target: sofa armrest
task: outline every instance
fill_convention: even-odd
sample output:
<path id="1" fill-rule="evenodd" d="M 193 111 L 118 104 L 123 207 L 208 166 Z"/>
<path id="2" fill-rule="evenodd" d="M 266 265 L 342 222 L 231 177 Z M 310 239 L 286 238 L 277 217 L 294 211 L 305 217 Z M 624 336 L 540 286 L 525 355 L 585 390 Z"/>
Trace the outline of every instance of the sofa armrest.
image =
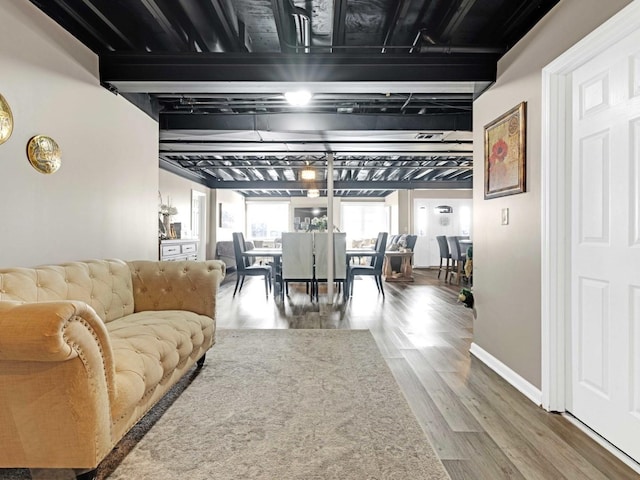
<path id="1" fill-rule="evenodd" d="M 159 310 L 185 310 L 215 318 L 215 310 L 217 290 L 226 272 L 225 263 L 216 260 L 206 261 L 137 261 L 129 262 L 132 275 L 135 312 Z"/>
<path id="2" fill-rule="evenodd" d="M 84 302 L 68 301 L 29 303 L 2 301 L 0 305 L 0 360 L 53 362 L 69 360 L 88 353 L 97 343 L 102 351 L 94 352 L 107 355 L 111 369 L 110 376 L 113 377 L 113 365 L 109 337 L 103 322 L 91 307 Z M 90 338 L 90 343 L 85 342 Z"/>
<path id="3" fill-rule="evenodd" d="M 45 466 L 58 467 L 93 467 L 112 448 L 110 404 L 115 400 L 114 382 L 115 369 L 109 337 L 104 324 L 92 308 L 83 302 L 65 301 L 34 303 L 4 302 L 0 303 L 0 445 L 0 464 L 4 467 Z"/>

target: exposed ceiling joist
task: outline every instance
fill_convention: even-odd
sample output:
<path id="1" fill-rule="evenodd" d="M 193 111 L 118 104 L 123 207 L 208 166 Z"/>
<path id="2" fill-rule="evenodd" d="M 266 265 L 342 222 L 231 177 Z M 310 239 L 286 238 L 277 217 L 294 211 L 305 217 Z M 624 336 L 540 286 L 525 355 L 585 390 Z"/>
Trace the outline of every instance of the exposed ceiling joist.
<path id="1" fill-rule="evenodd" d="M 301 159 L 307 158 L 318 167 L 320 179 L 327 176 L 321 162 L 329 151 L 336 160 L 336 196 L 384 196 L 396 188 L 471 188 L 473 167 L 472 102 L 496 81 L 497 60 L 560 0 L 58 0 L 30 0 L 99 56 L 101 84 L 143 109 L 160 124 L 159 167 L 213 188 L 234 188 L 247 197 L 260 196 L 278 197 L 304 195 L 307 187 L 296 184 Z M 303 107 L 286 103 L 284 92 L 303 88 L 312 93 L 311 102 Z"/>
<path id="2" fill-rule="evenodd" d="M 178 113 L 163 116 L 160 121 L 160 128 L 167 130 L 210 130 L 295 131 L 322 131 L 333 130 L 368 131 L 383 130 L 387 131 L 406 130 L 457 130 L 470 131 L 472 127 L 472 119 L 471 112 L 463 113 L 411 115 L 389 115 L 385 116 L 331 113 L 283 113 L 239 114 L 230 115 L 224 114 L 200 114 Z"/>
<path id="3" fill-rule="evenodd" d="M 366 55 L 317 54 L 313 55 L 283 54 L 265 54 L 258 56 L 246 54 L 157 54 L 116 53 L 105 53 L 100 58 L 100 82 L 117 86 L 122 82 L 238 82 L 408 82 L 495 82 L 498 55 L 490 53 L 460 54 L 433 53 L 417 55 L 392 55 L 377 57 Z"/>

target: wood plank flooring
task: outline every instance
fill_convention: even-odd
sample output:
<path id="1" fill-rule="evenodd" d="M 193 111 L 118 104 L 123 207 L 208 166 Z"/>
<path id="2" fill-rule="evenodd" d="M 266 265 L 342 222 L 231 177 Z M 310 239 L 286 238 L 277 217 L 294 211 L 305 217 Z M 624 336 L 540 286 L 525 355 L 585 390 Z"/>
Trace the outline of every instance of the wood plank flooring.
<path id="1" fill-rule="evenodd" d="M 222 284 L 218 297 L 218 328 L 325 328 L 370 329 L 381 351 L 422 427 L 453 480 L 472 480 L 525 479 L 529 480 L 566 479 L 570 480 L 639 479 L 640 475 L 634 472 L 560 415 L 548 413 L 535 405 L 468 352 L 473 336 L 473 313 L 457 302 L 458 287 L 450 286 L 436 279 L 437 271 L 414 270 L 416 282 L 412 284 L 385 283 L 386 300 L 378 294 L 372 277 L 355 280 L 353 298 L 345 304 L 337 293 L 334 306 L 328 305 L 321 291 L 319 302 L 311 302 L 303 287 L 290 286 L 290 295 L 281 303 L 265 297 L 262 279 L 247 278 L 243 291 L 233 297 L 235 274 L 229 274 Z"/>

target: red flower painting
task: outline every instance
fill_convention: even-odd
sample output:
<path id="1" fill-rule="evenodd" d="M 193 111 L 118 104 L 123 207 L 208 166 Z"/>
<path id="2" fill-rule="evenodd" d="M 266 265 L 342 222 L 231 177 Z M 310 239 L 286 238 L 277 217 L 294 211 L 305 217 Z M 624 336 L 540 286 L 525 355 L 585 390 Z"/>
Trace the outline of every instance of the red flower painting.
<path id="1" fill-rule="evenodd" d="M 489 160 L 493 163 L 504 160 L 508 153 L 508 145 L 503 139 L 499 139 L 492 147 L 492 153 Z"/>
<path id="2" fill-rule="evenodd" d="M 490 198 L 524 192 L 525 188 L 525 136 L 524 119 L 526 114 L 525 103 L 523 102 L 485 127 L 485 198 Z"/>

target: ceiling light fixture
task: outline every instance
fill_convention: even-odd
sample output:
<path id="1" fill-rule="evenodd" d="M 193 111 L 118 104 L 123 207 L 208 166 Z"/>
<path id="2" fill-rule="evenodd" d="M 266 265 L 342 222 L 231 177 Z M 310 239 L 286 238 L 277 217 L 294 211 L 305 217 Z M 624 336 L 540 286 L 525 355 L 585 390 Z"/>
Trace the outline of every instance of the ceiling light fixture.
<path id="1" fill-rule="evenodd" d="M 446 213 L 451 213 L 453 212 L 453 208 L 451 206 L 445 205 L 440 205 L 434 208 L 437 213 L 443 214 Z"/>
<path id="2" fill-rule="evenodd" d="M 310 198 L 318 198 L 320 195 L 320 193 L 318 189 L 309 189 L 307 192 L 307 197 Z"/>
<path id="3" fill-rule="evenodd" d="M 300 90 L 296 91 L 288 91 L 283 94 L 288 103 L 293 106 L 303 106 L 308 104 L 311 99 L 311 92 L 304 90 Z"/>
<path id="4" fill-rule="evenodd" d="M 300 176 L 302 180 L 307 180 L 307 181 L 316 179 L 316 170 L 307 164 L 301 171 Z"/>

